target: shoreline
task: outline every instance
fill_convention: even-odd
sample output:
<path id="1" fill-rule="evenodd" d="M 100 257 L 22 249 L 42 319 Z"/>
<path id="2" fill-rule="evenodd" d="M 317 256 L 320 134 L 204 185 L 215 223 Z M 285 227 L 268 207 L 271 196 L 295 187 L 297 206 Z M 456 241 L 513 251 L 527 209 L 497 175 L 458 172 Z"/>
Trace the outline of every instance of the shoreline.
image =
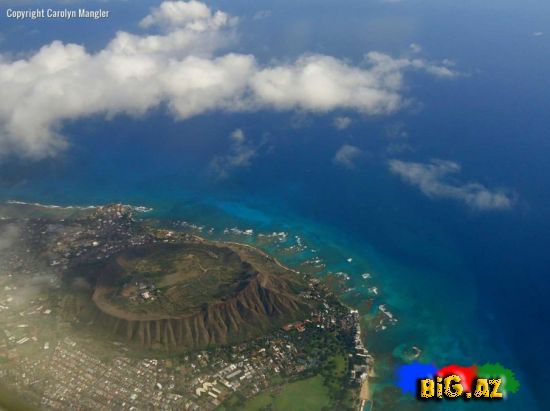
<path id="1" fill-rule="evenodd" d="M 62 210 L 92 210 L 107 206 L 105 205 L 69 205 L 45 204 L 37 202 L 28 202 L 16 200 L 7 200 L 3 202 L 6 204 L 13 205 L 27 206 L 47 209 Z M 153 208 L 141 205 L 119 204 L 120 206 L 129 208 L 133 211 L 144 213 L 151 212 L 155 210 Z"/>
<path id="2" fill-rule="evenodd" d="M 282 263 L 274 256 L 257 246 L 236 241 L 225 241 L 221 238 L 207 239 L 192 233 L 185 233 L 198 241 L 213 241 L 225 244 L 246 248 L 251 250 L 271 261 L 279 267 L 284 270 L 295 275 L 319 281 L 323 279 L 312 274 L 304 273 L 289 267 Z M 51 204 L 33 203 L 14 200 L 7 200 L 3 204 L 26 207 L 33 207 L 39 209 L 68 210 L 89 210 L 100 209 L 109 205 L 101 205 L 79 206 L 72 205 L 66 206 Z M 367 373 L 357 389 L 350 389 L 355 399 L 355 403 L 362 408 L 361 405 L 373 395 L 370 390 L 369 379 L 369 373 Z M 123 204 L 111 204 L 127 208 L 130 212 L 140 213 L 154 210 L 153 209 L 141 206 L 135 206 Z M 340 305 L 346 309 L 349 313 L 358 313 L 358 311 L 344 302 L 341 295 L 333 291 L 330 291 L 334 296 Z M 356 326 L 357 328 L 356 347 L 360 347 L 368 353 L 364 346 L 361 336 L 362 333 L 360 319 L 358 316 Z M 149 227 L 156 231 L 168 233 L 172 231 L 178 232 L 178 229 L 168 229 L 161 227 Z M 370 362 L 368 364 L 368 368 L 372 369 L 373 359 L 369 352 Z M 148 221 L 148 216 L 142 219 L 138 217 L 138 221 Z M 186 232 L 182 229 L 181 233 Z"/>
<path id="3" fill-rule="evenodd" d="M 373 394 L 370 388 L 369 378 L 374 375 L 374 357 L 364 346 L 360 321 L 359 319 L 357 322 L 357 335 L 356 339 L 360 342 L 360 346 L 369 353 L 368 371 L 361 383 L 358 390 L 357 400 L 358 402 L 357 411 L 363 411 L 368 401 L 371 403 L 371 410 L 373 406 Z M 278 259 L 259 248 L 253 245 L 241 243 L 233 241 L 222 241 L 221 242 L 250 248 L 268 258 L 272 260 L 276 264 L 282 268 L 295 274 L 313 278 L 315 279 L 314 275 L 303 274 L 298 271 L 286 266 L 277 260 Z M 332 292 L 332 294 L 336 296 L 337 301 L 351 313 L 358 313 L 357 309 L 350 306 L 343 301 L 340 296 Z M 193 234 L 192 236 L 200 240 L 206 240 L 201 237 Z"/>

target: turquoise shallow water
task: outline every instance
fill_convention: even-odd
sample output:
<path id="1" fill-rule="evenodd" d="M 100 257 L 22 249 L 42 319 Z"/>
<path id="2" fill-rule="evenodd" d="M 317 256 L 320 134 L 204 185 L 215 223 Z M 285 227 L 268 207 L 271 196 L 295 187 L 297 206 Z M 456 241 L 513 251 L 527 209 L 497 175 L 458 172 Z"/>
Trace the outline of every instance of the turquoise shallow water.
<path id="1" fill-rule="evenodd" d="M 374 388 L 380 391 L 385 387 L 394 386 L 396 367 L 405 361 L 399 356 L 400 348 L 415 346 L 423 350 L 419 360 L 441 366 L 453 363 L 469 365 L 491 361 L 498 361 L 508 365 L 514 360 L 505 350 L 494 351 L 494 335 L 484 328 L 476 308 L 476 297 L 473 286 L 474 279 L 453 281 L 454 287 L 449 287 L 449 278 L 443 273 L 411 268 L 390 259 L 365 242 L 361 243 L 341 232 L 286 213 L 278 213 L 276 209 L 262 210 L 232 201 L 218 201 L 209 199 L 202 202 L 192 201 L 158 208 L 148 217 L 158 217 L 167 221 L 182 220 L 200 227 L 192 229 L 202 235 L 245 242 L 261 247 L 292 267 L 299 267 L 300 263 L 318 257 L 327 265 L 321 272 L 344 272 L 350 276 L 348 283 L 350 291 L 342 295 L 343 299 L 351 304 L 359 304 L 368 299 L 374 299 L 374 304 L 365 320 L 375 315 L 381 305 L 391 312 L 398 321 L 394 323 L 386 322 L 387 328 L 383 330 L 371 328 L 367 331 L 366 344 L 377 358 L 376 370 L 379 377 L 374 380 Z M 462 402 L 456 403 L 423 404 L 422 408 L 461 409 L 487 409 L 490 404 L 468 404 Z M 505 405 L 492 405 L 497 409 L 516 409 L 528 405 L 528 395 L 507 398 Z M 409 396 L 402 396 L 401 409 L 416 409 L 418 403 Z M 274 240 L 267 242 L 263 235 L 285 232 L 287 237 L 273 236 Z M 290 253 L 284 252 L 287 247 L 302 245 L 301 251 Z M 367 280 L 362 277 L 365 272 L 371 274 Z M 532 403 L 524 409 L 537 409 Z M 378 290 L 376 295 L 372 293 L 372 286 Z M 245 230 L 253 230 L 253 234 L 245 234 Z"/>
<path id="2" fill-rule="evenodd" d="M 447 82 L 416 72 L 406 73 L 403 94 L 413 105 L 388 117 L 367 117 L 348 111 L 323 114 L 261 110 L 256 113 L 211 113 L 176 123 L 163 107 L 139 118 L 98 116 L 63 124 L 59 131 L 69 139 L 71 148 L 51 161 L 3 160 L 0 164 L 0 198 L 63 204 L 99 204 L 119 202 L 154 206 L 157 216 L 216 227 L 215 236 L 229 226 L 257 232 L 289 232 L 289 246 L 297 235 L 318 253 L 287 254 L 253 236 L 237 235 L 238 239 L 260 244 L 291 266 L 318 254 L 327 264 L 326 270 L 349 273 L 353 300 L 376 297 L 374 308 L 384 303 L 399 321 L 385 330 L 368 332 L 367 344 L 376 354 L 380 381 L 390 386 L 397 361 L 393 353 L 403 344 L 420 346 L 424 362 L 473 364 L 496 360 L 515 370 L 522 385 L 521 391 L 501 404 L 441 403 L 440 409 L 477 409 L 530 410 L 547 409 L 547 366 L 550 362 L 550 307 L 548 303 L 550 255 L 549 117 L 550 91 L 547 79 L 550 56 L 548 1 L 453 2 L 437 0 L 391 2 L 354 0 L 347 3 L 315 0 L 268 2 L 260 7 L 273 10 L 268 20 L 254 20 L 258 2 L 220 0 L 211 4 L 243 18 L 237 51 L 255 54 L 263 65 L 275 58 L 287 62 L 304 53 L 320 53 L 338 56 L 358 66 L 368 51 L 378 50 L 396 57 L 411 57 L 411 42 L 424 49 L 417 57 L 430 61 L 452 60 L 462 75 Z M 518 199 L 511 211 L 479 213 L 456 201 L 429 198 L 388 171 L 388 159 L 428 163 L 433 157 L 462 164 L 462 172 L 449 180 L 456 185 L 477 182 L 491 189 L 508 188 Z M 59 37 L 98 50 L 121 28 L 133 32 L 153 1 L 135 3 L 130 10 L 123 2 L 113 2 L 113 18 L 101 25 L 57 25 L 52 22 L 27 26 L 3 24 L 0 45 L 10 56 L 36 49 Z M 233 170 L 228 180 L 214 182 L 208 172 L 211 159 L 231 152 L 230 132 L 241 127 L 251 147 L 258 151 L 248 167 Z M 333 157 L 342 144 L 357 146 L 364 154 L 353 171 L 334 166 Z M 337 130 L 332 126 L 336 115 L 348 116 L 353 120 L 348 130 Z M 392 141 L 387 132 L 396 127 L 407 135 Z M 366 271 L 373 275 L 366 281 L 360 276 Z M 368 288 L 379 287 L 377 297 Z"/>
<path id="3" fill-rule="evenodd" d="M 349 173 L 327 165 L 340 142 L 319 127 L 303 133 L 321 135 L 323 140 L 278 139 L 276 152 L 228 180 L 213 182 L 204 176 L 212 152 L 226 138 L 214 126 L 216 117 L 203 119 L 196 124 L 165 125 L 163 116 L 150 121 L 166 134 L 163 148 L 148 139 L 154 127 L 117 120 L 111 123 L 85 122 L 82 140 L 60 161 L 38 166 L 35 172 L 26 169 L 15 184 L 2 184 L 0 198 L 54 204 L 102 204 L 118 202 L 152 207 L 155 211 L 145 216 L 169 221 L 182 220 L 205 227 L 203 235 L 212 227 L 214 236 L 257 244 L 292 267 L 318 256 L 326 265 L 324 272 L 344 272 L 350 276 L 349 287 L 354 289 L 343 297 L 357 304 L 373 297 L 372 317 L 383 303 L 398 321 L 384 330 L 368 330 L 366 345 L 376 354 L 379 389 L 394 385 L 394 372 L 401 360 L 395 355 L 403 345 L 422 348 L 422 360 L 442 366 L 451 363 L 467 365 L 489 362 L 500 362 L 516 371 L 523 386 L 521 391 L 500 405 L 455 403 L 438 404 L 440 408 L 465 409 L 537 409 L 530 388 L 538 361 L 525 362 L 534 351 L 532 344 L 544 338 L 544 330 L 536 327 L 536 302 L 541 301 L 522 288 L 513 294 L 518 275 L 527 280 L 531 274 L 523 265 L 530 262 L 529 270 L 537 274 L 545 262 L 539 258 L 528 258 L 525 236 L 526 229 L 539 230 L 540 225 L 519 225 L 507 215 L 476 215 L 458 206 L 424 200 L 416 191 L 405 189 L 400 181 L 389 176 L 384 163 L 373 161 L 365 164 L 365 170 Z M 187 134 L 210 127 L 215 129 L 204 135 L 200 147 L 193 140 L 176 138 L 182 127 Z M 267 242 L 257 235 L 287 232 L 286 242 Z M 308 248 L 296 253 L 286 253 L 283 248 L 297 245 L 296 235 Z M 224 235 L 224 229 L 235 227 L 242 231 L 252 229 L 255 235 Z M 526 320 L 532 321 L 532 334 L 513 332 Z M 121 130 L 115 143 L 110 137 L 111 130 Z M 418 403 L 409 397 L 408 405 L 413 408 Z M 361 277 L 366 271 L 372 275 L 367 281 Z M 543 287 L 527 289 L 543 294 Z M 522 315 L 519 306 L 525 307 L 530 314 Z M 530 349 L 521 349 L 523 342 L 530 342 Z M 494 226 L 500 238 L 492 240 Z M 243 123 L 253 123 L 253 117 L 243 119 Z M 495 293 L 490 286 L 495 284 L 501 291 Z M 516 261 L 505 261 L 510 256 L 516 256 Z M 522 247 L 515 245 L 522 238 Z"/>

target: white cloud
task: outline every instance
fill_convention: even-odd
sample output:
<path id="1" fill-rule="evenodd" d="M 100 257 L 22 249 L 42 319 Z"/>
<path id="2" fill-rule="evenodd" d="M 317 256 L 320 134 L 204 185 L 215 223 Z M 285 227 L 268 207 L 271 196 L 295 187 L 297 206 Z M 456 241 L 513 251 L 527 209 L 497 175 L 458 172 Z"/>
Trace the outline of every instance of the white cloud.
<path id="1" fill-rule="evenodd" d="M 338 149 L 333 159 L 334 164 L 341 166 L 348 169 L 354 169 L 356 166 L 355 161 L 362 156 L 363 152 L 357 147 L 351 145 L 345 144 Z"/>
<path id="2" fill-rule="evenodd" d="M 200 32 L 208 30 L 217 29 L 237 22 L 236 18 L 232 17 L 221 11 L 216 11 L 214 14 L 209 7 L 203 3 L 193 0 L 187 2 L 181 1 L 167 1 L 162 3 L 140 22 L 140 26 L 146 28 L 153 26 L 157 26 L 162 28 L 181 27 Z"/>
<path id="3" fill-rule="evenodd" d="M 337 109 L 351 109 L 366 115 L 390 114 L 402 108 L 407 100 L 402 94 L 404 87 L 403 75 L 406 70 L 422 70 L 439 77 L 452 77 L 456 74 L 448 67 L 418 59 L 396 59 L 383 53 L 373 52 L 367 54 L 365 62 L 360 67 L 326 55 L 305 55 L 292 62 L 261 67 L 253 55 L 219 52 L 235 42 L 234 27 L 235 19 L 220 11 L 213 11 L 200 2 L 164 2 L 141 21 L 141 26 L 147 29 L 157 29 L 157 33 L 134 34 L 121 31 L 100 51 L 91 54 L 83 46 L 53 41 L 25 59 L 15 60 L 6 55 L 0 55 L 0 154 L 13 153 L 38 158 L 53 155 L 68 144 L 61 132 L 65 121 L 98 114 L 110 117 L 120 114 L 139 116 L 164 103 L 174 118 L 181 120 L 213 110 L 246 111 L 265 109 L 298 110 L 322 113 Z"/>
<path id="4" fill-rule="evenodd" d="M 256 157 L 259 146 L 254 146 L 246 141 L 246 137 L 242 129 L 236 129 L 229 136 L 232 141 L 229 154 L 222 156 L 218 156 L 213 159 L 210 164 L 210 169 L 217 179 L 223 179 L 228 178 L 233 170 L 240 168 L 246 168 L 250 166 L 253 158 Z"/>
<path id="5" fill-rule="evenodd" d="M 422 51 L 422 47 L 418 44 L 416 43 L 412 43 L 409 45 L 409 49 L 410 49 L 412 53 L 420 53 Z"/>
<path id="6" fill-rule="evenodd" d="M 344 130 L 348 128 L 351 124 L 353 120 L 349 117 L 345 116 L 339 116 L 335 118 L 333 123 L 335 128 L 339 130 Z"/>
<path id="7" fill-rule="evenodd" d="M 246 137 L 242 129 L 235 129 L 230 135 L 230 137 L 235 143 L 240 144 L 244 143 Z"/>
<path id="8" fill-rule="evenodd" d="M 537 32 L 533 32 L 533 36 L 538 37 L 543 36 L 544 34 L 544 32 L 538 31 Z"/>
<path id="9" fill-rule="evenodd" d="M 389 160 L 390 171 L 400 176 L 406 182 L 417 187 L 427 196 L 433 198 L 446 198 L 461 201 L 471 208 L 479 210 L 504 210 L 512 208 L 513 204 L 513 198 L 502 190 L 492 190 L 477 182 L 464 183 L 452 182 L 447 181 L 449 175 L 460 173 L 461 167 L 456 162 L 439 160 L 433 160 L 429 163 L 404 162 L 396 159 Z"/>
<path id="10" fill-rule="evenodd" d="M 300 58 L 292 64 L 266 68 L 257 72 L 251 81 L 251 87 L 257 101 L 264 105 L 279 109 L 299 109 L 316 112 L 326 112 L 339 108 L 349 108 L 368 114 L 384 114 L 394 112 L 404 103 L 398 91 L 400 84 L 391 84 L 389 78 L 393 73 L 388 73 L 380 64 L 368 69 L 351 66 L 344 62 L 333 57 L 322 55 L 308 55 Z"/>

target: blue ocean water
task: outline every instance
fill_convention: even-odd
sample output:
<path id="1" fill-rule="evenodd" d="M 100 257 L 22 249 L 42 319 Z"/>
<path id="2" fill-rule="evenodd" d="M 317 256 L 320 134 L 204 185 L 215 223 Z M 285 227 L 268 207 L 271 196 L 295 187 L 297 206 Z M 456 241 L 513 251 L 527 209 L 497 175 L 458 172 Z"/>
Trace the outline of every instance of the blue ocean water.
<path id="1" fill-rule="evenodd" d="M 351 1 L 345 9 L 337 1 L 266 4 L 273 12 L 267 21 L 255 21 L 250 17 L 259 9 L 250 2 L 215 2 L 218 7 L 243 16 L 240 51 L 253 52 L 261 59 L 290 58 L 310 50 L 359 61 L 364 53 L 374 49 L 397 54 L 405 52 L 411 42 L 421 44 L 430 59 L 452 58 L 463 75 L 452 81 L 439 81 L 417 72 L 407 75 L 408 93 L 415 101 L 413 107 L 390 117 L 368 118 L 349 112 L 318 114 L 262 111 L 248 114 L 211 113 L 182 122 L 172 120 L 163 108 L 135 120 L 122 116 L 107 121 L 99 116 L 66 124 L 62 132 L 70 138 L 71 148 L 56 159 L 32 163 L 11 158 L 0 164 L 0 197 L 34 202 L 81 205 L 120 202 L 153 206 L 156 218 L 179 219 L 215 227 L 217 233 L 234 226 L 264 233 L 284 231 L 302 237 L 327 263 L 326 271 L 344 271 L 351 276 L 351 286 L 368 297 L 371 285 L 379 288 L 376 304 L 385 304 L 399 321 L 393 327 L 367 335 L 367 346 L 376 354 L 381 387 L 392 382 L 392 371 L 399 360 L 393 354 L 404 343 L 422 348 L 422 360 L 440 365 L 499 362 L 515 370 L 522 385 L 519 393 L 494 406 L 485 402 L 474 409 L 545 410 L 546 366 L 550 363 L 549 296 L 550 238 L 549 130 L 550 84 L 546 78 L 550 64 L 550 34 L 533 37 L 533 32 L 543 32 L 550 24 L 550 7 L 541 1 L 515 2 L 509 0 L 480 2 L 404 1 L 398 4 Z M 461 163 L 460 181 L 477 181 L 489 187 L 509 187 L 518 198 L 512 211 L 476 212 L 455 201 L 428 198 L 387 171 L 390 158 L 426 162 L 435 157 Z M 232 170 L 228 179 L 217 179 L 210 165 L 213 158 L 230 151 L 229 133 L 240 127 L 258 153 L 249 167 Z M 131 28 L 131 18 L 148 9 L 145 3 L 124 17 L 115 18 L 95 38 L 79 25 L 61 34 L 98 49 L 118 27 Z M 36 48 L 41 40 L 59 37 L 55 27 L 44 26 L 42 39 L 6 31 L 0 46 L 7 50 Z M 332 160 L 338 147 L 350 143 L 365 152 L 352 171 L 336 166 Z M 353 124 L 342 132 L 331 126 L 336 114 L 350 116 Z M 295 255 L 278 256 L 292 265 L 312 256 L 311 250 Z M 397 127 L 409 136 L 397 141 L 388 138 L 388 131 Z M 443 409 L 472 409 L 472 403 L 442 404 Z M 366 271 L 373 275 L 366 281 L 360 275 Z"/>
<path id="2" fill-rule="evenodd" d="M 297 130 L 285 125 L 278 135 L 271 118 L 254 115 L 231 117 L 234 124 L 219 126 L 228 119 L 215 115 L 180 124 L 170 123 L 160 112 L 143 122 L 129 122 L 123 118 L 106 123 L 99 119 L 87 120 L 73 126 L 81 134 L 72 150 L 60 161 L 44 162 L 35 174 L 25 168 L 26 177 L 2 189 L 2 198 L 58 204 L 96 204 L 119 202 L 148 205 L 156 209 L 152 217 L 185 220 L 196 224 L 215 227 L 219 235 L 226 228 L 252 229 L 257 233 L 288 232 L 290 237 L 298 234 L 327 264 L 326 271 L 344 271 L 352 277 L 350 286 L 369 298 L 368 287 L 377 286 L 376 305 L 383 304 L 398 318 L 398 324 L 367 336 L 368 347 L 377 355 L 381 386 L 393 384 L 393 372 L 401 360 L 392 354 L 400 345 L 417 346 L 423 350 L 421 360 L 438 364 L 460 363 L 465 365 L 500 362 L 513 369 L 522 383 L 522 390 L 505 402 L 509 409 L 537 409 L 536 402 L 541 389 L 537 384 L 548 355 L 544 348 L 549 336 L 542 325 L 547 311 L 543 303 L 549 285 L 537 277 L 544 272 L 546 255 L 529 245 L 531 236 L 545 234 L 538 223 L 525 224 L 525 210 L 488 214 L 469 211 L 464 206 L 443 200 L 433 202 L 388 173 L 384 156 L 376 152 L 376 143 L 369 149 L 374 153 L 356 170 L 342 170 L 330 162 L 341 139 L 322 123 L 331 119 L 316 119 L 320 124 Z M 216 180 L 210 175 L 209 162 L 214 152 L 224 153 L 227 133 L 240 124 L 250 136 L 261 135 L 262 126 L 271 127 L 274 147 L 249 169 L 238 170 L 230 179 Z M 278 255 L 286 264 L 295 265 L 314 255 L 305 252 L 297 255 Z M 165 134 L 161 145 L 151 137 L 152 132 Z M 180 138 L 200 131 L 201 139 Z M 360 275 L 370 272 L 373 277 L 365 281 Z M 256 238 L 241 237 L 239 241 L 252 241 Z M 540 241 L 548 243 L 548 238 L 539 237 Z M 453 409 L 466 406 L 459 402 Z"/>

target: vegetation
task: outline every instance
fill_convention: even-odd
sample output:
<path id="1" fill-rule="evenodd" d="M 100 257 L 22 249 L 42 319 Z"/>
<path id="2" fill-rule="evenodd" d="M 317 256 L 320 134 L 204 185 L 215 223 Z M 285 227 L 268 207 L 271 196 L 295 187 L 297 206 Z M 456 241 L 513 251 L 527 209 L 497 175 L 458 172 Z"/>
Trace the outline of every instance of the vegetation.
<path id="1" fill-rule="evenodd" d="M 147 244 L 125 249 L 108 257 L 102 264 L 76 266 L 71 273 L 78 275 L 89 272 L 90 284 L 97 284 L 92 292 L 83 293 L 85 302 L 77 304 L 72 300 L 62 305 L 69 317 L 76 317 L 84 324 L 90 323 L 111 333 L 113 339 L 121 337 L 134 343 L 136 347 L 174 352 L 189 349 L 208 349 L 253 339 L 293 321 L 300 320 L 308 316 L 312 308 L 309 302 L 299 294 L 306 284 L 304 280 L 256 249 L 235 244 L 208 241 L 195 238 L 191 240 Z"/>
<path id="2" fill-rule="evenodd" d="M 348 363 L 345 346 L 345 342 L 332 333 L 327 333 L 319 335 L 310 341 L 306 350 L 308 357 L 315 359 L 311 367 L 300 380 L 288 380 L 252 398 L 248 399 L 236 395 L 225 402 L 220 409 L 226 411 L 325 411 L 337 409 L 342 411 L 353 409 L 353 401 L 348 380 Z"/>
<path id="3" fill-rule="evenodd" d="M 127 250 L 111 260 L 105 269 L 101 279 L 104 284 L 114 286 L 108 297 L 111 303 L 135 312 L 168 312 L 172 314 L 182 314 L 196 309 L 205 303 L 225 299 L 232 295 L 237 289 L 240 283 L 250 276 L 246 265 L 237 253 L 226 247 L 218 247 L 208 244 L 199 243 L 195 244 L 162 244 Z M 142 299 L 143 292 L 147 297 Z"/>
<path id="4" fill-rule="evenodd" d="M 318 375 L 317 376 L 297 381 L 278 387 L 278 389 L 262 393 L 255 397 L 241 404 L 228 404 L 225 410 L 254 411 L 287 411 L 291 410 L 296 411 L 320 411 L 325 409 L 326 405 L 331 403 L 328 388 L 324 385 L 322 376 Z"/>

